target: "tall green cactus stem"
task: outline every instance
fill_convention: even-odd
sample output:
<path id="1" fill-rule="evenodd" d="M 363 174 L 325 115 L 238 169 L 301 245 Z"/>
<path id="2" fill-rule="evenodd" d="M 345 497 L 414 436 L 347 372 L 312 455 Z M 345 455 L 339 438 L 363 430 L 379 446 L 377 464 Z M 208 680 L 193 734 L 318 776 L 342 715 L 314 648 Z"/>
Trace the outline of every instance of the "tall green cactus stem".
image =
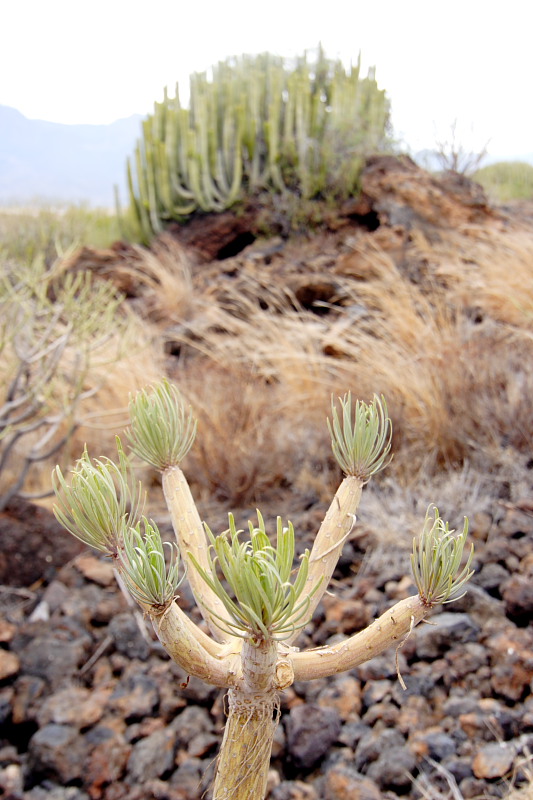
<path id="1" fill-rule="evenodd" d="M 127 166 L 129 208 L 122 218 L 124 233 L 146 242 L 172 220 L 182 222 L 195 212 L 219 212 L 265 191 L 274 195 L 292 193 L 299 199 L 317 198 L 341 201 L 357 193 L 359 173 L 365 156 L 383 147 L 386 141 L 386 128 L 389 108 L 385 93 L 378 88 L 373 72 L 361 79 L 359 62 L 347 69 L 338 61 L 329 61 L 320 47 L 316 59 L 299 58 L 293 66 L 268 53 L 229 59 L 213 67 L 211 80 L 205 72 L 190 76 L 190 109 L 181 108 L 178 87 L 174 99 L 165 91 L 163 101 L 155 103 L 153 113 L 142 124 L 142 136 Z"/>
<path id="2" fill-rule="evenodd" d="M 412 568 L 418 594 L 396 603 L 363 631 L 333 644 L 300 652 L 290 645 L 300 628 L 308 622 L 330 578 L 352 528 L 364 484 L 389 461 L 391 428 L 384 400 L 377 397 L 368 405 L 357 402 L 353 408 L 349 394 L 340 400 L 341 414 L 333 406 L 330 427 L 333 451 L 346 474 L 317 535 L 312 551 L 304 554 L 294 574 L 295 540 L 291 523 L 285 528 L 278 518 L 276 545 L 272 544 L 260 512 L 257 527 L 249 523 L 250 541 L 243 541 L 230 514 L 230 529 L 216 538 L 202 526 L 185 477 L 178 464 L 192 445 L 197 426 L 177 390 L 165 381 L 150 392 L 141 392 L 130 403 L 132 422 L 130 437 L 134 451 L 162 470 L 164 490 L 178 545 L 196 601 L 210 629 L 210 635 L 197 626 L 174 601 L 182 579 L 178 572 L 178 553 L 166 564 L 161 538 L 155 524 L 127 511 L 132 484 L 129 465 L 119 446 L 119 465 L 103 459 L 93 464 L 85 453 L 73 475 L 71 486 L 58 471 L 55 483 L 58 499 L 56 514 L 71 532 L 88 544 L 109 553 L 143 611 L 151 619 L 159 639 L 171 657 L 186 672 L 228 691 L 228 717 L 215 776 L 213 800 L 263 800 L 266 789 L 271 747 L 280 712 L 279 694 L 296 680 L 320 679 L 355 667 L 405 639 L 434 606 L 461 597 L 471 572 L 472 553 L 461 567 L 468 526 L 456 537 L 434 508 L 428 511 L 420 540 L 413 545 Z"/>

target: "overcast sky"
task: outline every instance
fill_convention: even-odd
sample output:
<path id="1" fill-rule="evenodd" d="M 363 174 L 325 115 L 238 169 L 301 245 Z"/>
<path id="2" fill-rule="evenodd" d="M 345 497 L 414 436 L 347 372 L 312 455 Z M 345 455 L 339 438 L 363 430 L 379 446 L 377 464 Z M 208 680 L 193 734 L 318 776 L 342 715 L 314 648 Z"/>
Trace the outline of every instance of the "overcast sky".
<path id="1" fill-rule="evenodd" d="M 489 139 L 489 154 L 500 157 L 519 157 L 533 151 L 533 109 L 531 100 L 533 80 L 533 3 L 529 0 L 483 1 L 389 0 L 266 0 L 260 3 L 253 0 L 99 0 L 0 0 L 0 104 L 15 107 L 27 117 L 65 123 L 107 123 L 135 113 L 148 114 L 155 100 L 161 99 L 164 85 L 187 84 L 190 72 L 204 70 L 226 56 L 266 51 L 291 56 L 322 43 L 328 56 L 355 61 L 361 50 L 364 66 L 376 65 L 378 83 L 390 96 L 395 134 L 414 151 L 434 147 L 436 139 L 446 139 L 456 119 L 460 138 L 468 149 L 481 150 Z"/>

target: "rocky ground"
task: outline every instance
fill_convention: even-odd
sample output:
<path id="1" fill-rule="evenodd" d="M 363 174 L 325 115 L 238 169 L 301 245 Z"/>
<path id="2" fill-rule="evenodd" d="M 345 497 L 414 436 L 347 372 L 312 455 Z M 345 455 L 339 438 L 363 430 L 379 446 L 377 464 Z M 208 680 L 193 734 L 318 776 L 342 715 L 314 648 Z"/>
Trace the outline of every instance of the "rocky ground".
<path id="1" fill-rule="evenodd" d="M 472 521 L 476 573 L 466 598 L 434 613 L 429 624 L 421 624 L 395 653 L 393 649 L 353 671 L 327 680 L 295 684 L 281 695 L 281 719 L 273 749 L 268 800 L 359 800 L 503 798 L 522 786 L 521 800 L 533 797 L 533 511 L 529 460 L 520 487 L 494 498 Z M 89 553 L 67 535 L 45 510 L 16 499 L 0 516 L 0 798 L 15 800 L 197 800 L 206 797 L 224 724 L 224 699 L 222 693 L 188 677 L 172 664 L 137 611 L 119 587 L 110 564 Z M 222 306 L 228 281 L 246 288 L 249 276 L 259 274 L 266 285 L 282 280 L 305 310 L 338 303 L 338 276 L 364 282 L 373 266 L 365 248 L 382 248 L 414 284 L 434 283 L 447 252 L 434 262 L 429 246 L 441 241 L 442 227 L 463 229 L 457 245 L 468 267 L 466 244 L 475 225 L 508 230 L 509 217 L 490 208 L 480 189 L 456 175 L 436 180 L 407 160 L 379 159 L 368 162 L 361 199 L 339 210 L 326 235 L 304 246 L 286 241 L 282 229 L 266 248 L 256 242 L 257 220 L 253 215 L 219 215 L 176 233 L 192 256 L 196 289 L 205 285 Z M 407 552 L 400 542 L 383 547 L 369 524 L 346 544 L 332 586 L 298 644 L 315 647 L 362 629 L 396 601 L 413 593 Z M 148 306 L 148 294 L 139 294 L 139 274 L 130 268 L 139 251 L 118 247 L 102 253 L 81 249 L 72 267 L 89 268 L 115 281 L 133 302 Z M 299 536 L 298 548 L 308 547 L 327 509 L 321 498 L 312 494 L 283 498 Z M 195 618 L 193 599 L 185 584 L 178 602 Z M 206 520 L 224 517 L 226 508 L 199 509 Z M 254 516 L 254 508 L 236 511 L 238 526 Z M 522 222 L 531 225 L 531 207 L 522 207 Z M 162 531 L 171 536 L 168 519 L 161 518 Z M 398 667 L 407 689 L 398 680 Z"/>
<path id="2" fill-rule="evenodd" d="M 474 526 L 476 575 L 466 598 L 432 615 L 432 623 L 419 626 L 397 652 L 398 665 L 407 688 L 400 687 L 394 649 L 352 671 L 327 680 L 295 684 L 281 697 L 282 715 L 274 745 L 269 800 L 369 800 L 430 797 L 498 798 L 525 782 L 533 743 L 533 507 L 526 502 L 501 507 L 497 524 L 482 518 Z M 11 572 L 3 570 L 0 627 L 0 796 L 12 800 L 117 800 L 121 799 L 200 800 L 210 782 L 224 722 L 224 702 L 221 692 L 183 674 L 168 658 L 141 617 L 118 587 L 111 565 L 69 542 L 71 561 L 60 567 L 65 552 L 54 554 L 55 543 L 67 537 L 42 509 L 39 513 L 40 544 L 34 531 L 26 558 L 32 569 L 11 559 Z M 334 578 L 334 593 L 321 603 L 313 625 L 302 636 L 301 646 L 319 645 L 362 628 L 397 600 L 413 593 L 405 550 L 388 548 L 386 559 L 365 561 L 363 552 L 375 544 L 371 532 L 348 543 Z M 24 516 L 19 501 L 0 516 L 0 537 L 4 543 L 16 532 L 14 519 Z M 299 530 L 313 530 L 325 510 L 320 504 L 300 514 Z M 185 587 L 179 603 L 194 616 L 193 601 Z M 456 783 L 461 794 L 451 794 Z"/>

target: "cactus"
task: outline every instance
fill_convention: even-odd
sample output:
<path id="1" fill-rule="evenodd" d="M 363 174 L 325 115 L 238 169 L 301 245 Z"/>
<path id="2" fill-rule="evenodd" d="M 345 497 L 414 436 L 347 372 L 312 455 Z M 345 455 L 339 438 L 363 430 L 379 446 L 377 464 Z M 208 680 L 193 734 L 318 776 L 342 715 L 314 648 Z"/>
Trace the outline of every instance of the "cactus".
<path id="1" fill-rule="evenodd" d="M 227 59 L 213 68 L 211 81 L 204 72 L 190 77 L 190 109 L 181 108 L 178 86 L 173 99 L 165 89 L 163 101 L 155 103 L 154 112 L 143 122 L 142 137 L 127 165 L 129 208 L 124 214 L 118 207 L 125 234 L 146 242 L 171 220 L 184 221 L 195 212 L 219 212 L 264 191 L 275 194 L 291 192 L 305 200 L 316 198 L 343 200 L 357 192 L 359 174 L 364 156 L 384 145 L 389 108 L 385 93 L 378 89 L 373 70 L 364 78 L 360 78 L 360 62 L 346 70 L 340 61 L 330 62 L 320 47 L 315 63 L 303 56 L 290 68 L 281 58 L 266 54 Z"/>
<path id="2" fill-rule="evenodd" d="M 345 474 L 311 550 L 304 553 L 294 575 L 295 539 L 293 527 L 278 520 L 276 544 L 272 544 L 260 512 L 257 526 L 249 522 L 249 539 L 244 541 L 230 514 L 229 530 L 216 537 L 201 523 L 185 477 L 179 464 L 193 443 L 197 425 L 176 388 L 165 381 L 150 391 L 141 392 L 130 403 L 132 423 L 129 436 L 134 452 L 162 471 L 164 491 L 177 538 L 167 567 L 157 526 L 141 516 L 140 492 L 119 442 L 119 464 L 104 460 L 91 462 L 86 452 L 74 470 L 70 485 L 56 467 L 57 517 L 70 532 L 112 557 L 128 588 L 151 622 L 166 651 L 187 673 L 228 690 L 228 716 L 214 781 L 213 800 L 261 800 L 265 794 L 271 747 L 279 715 L 279 693 L 295 681 L 322 678 L 351 669 L 403 640 L 434 606 L 460 597 L 471 574 L 472 551 L 465 565 L 461 566 L 468 525 L 455 537 L 436 510 L 428 512 L 420 541 L 414 544 L 412 562 L 417 594 L 397 603 L 363 631 L 330 646 L 299 651 L 290 645 L 307 623 L 325 590 L 355 521 L 355 514 L 364 484 L 388 463 L 392 428 L 384 399 L 375 397 L 369 405 L 357 402 L 353 409 L 350 394 L 341 399 L 340 414 L 333 405 L 330 426 L 333 452 Z M 184 564 L 196 602 L 211 632 L 206 635 L 174 601 L 183 576 L 178 574 L 179 557 Z"/>

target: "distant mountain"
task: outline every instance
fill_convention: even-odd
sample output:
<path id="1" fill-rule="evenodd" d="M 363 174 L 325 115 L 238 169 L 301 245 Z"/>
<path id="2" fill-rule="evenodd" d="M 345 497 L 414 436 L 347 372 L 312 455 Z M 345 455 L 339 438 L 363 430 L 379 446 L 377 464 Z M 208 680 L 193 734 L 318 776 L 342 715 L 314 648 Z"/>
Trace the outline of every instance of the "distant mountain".
<path id="1" fill-rule="evenodd" d="M 124 200 L 126 158 L 133 153 L 136 140 L 141 134 L 141 115 L 134 115 L 107 125 L 68 125 L 28 119 L 15 109 L 0 105 L 0 205 L 13 204 L 27 204 L 38 201 L 51 202 L 86 202 L 93 206 L 114 207 L 113 186 L 119 185 Z"/>

